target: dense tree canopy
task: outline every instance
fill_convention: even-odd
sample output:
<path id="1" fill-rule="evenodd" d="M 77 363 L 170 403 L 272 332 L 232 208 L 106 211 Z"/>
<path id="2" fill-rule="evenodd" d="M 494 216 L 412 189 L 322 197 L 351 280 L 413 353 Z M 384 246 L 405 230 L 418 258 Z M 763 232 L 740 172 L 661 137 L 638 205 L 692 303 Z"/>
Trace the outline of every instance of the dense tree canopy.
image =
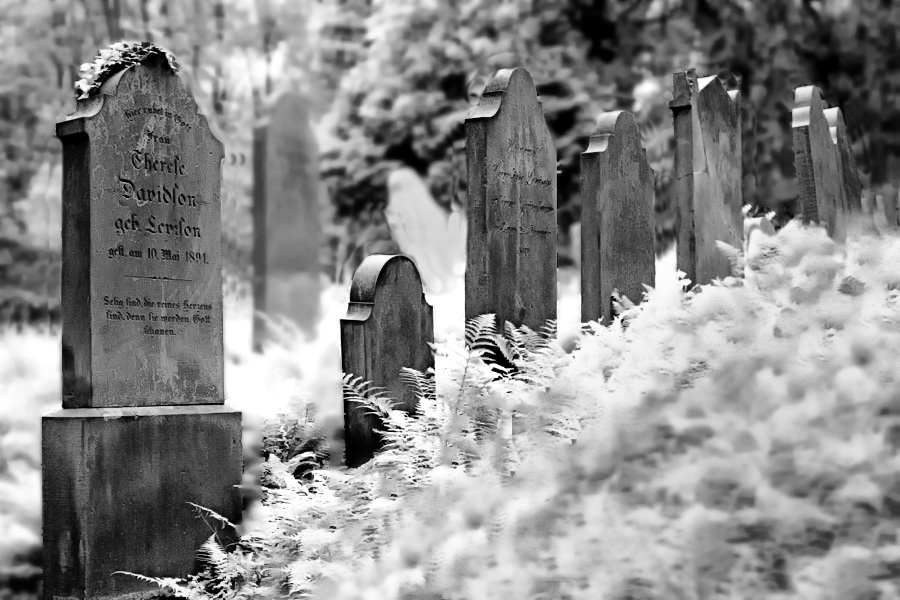
<path id="1" fill-rule="evenodd" d="M 301 91 L 311 99 L 324 153 L 322 166 L 335 210 L 327 235 L 335 256 L 347 256 L 360 239 L 376 240 L 384 231 L 379 213 L 386 200 L 386 173 L 400 165 L 409 166 L 421 173 L 441 205 L 465 201 L 464 116 L 497 68 L 525 65 L 536 81 L 558 150 L 560 224 L 564 242 L 569 225 L 579 219 L 578 157 L 600 111 L 622 108 L 636 111 L 656 175 L 661 235 L 671 226 L 669 192 L 672 155 L 671 117 L 666 103 L 672 70 L 691 66 L 701 73 L 717 73 L 742 91 L 745 106 L 744 143 L 746 200 L 776 209 L 794 196 L 790 124 L 793 88 L 810 83 L 821 86 L 828 101 L 841 106 L 859 148 L 858 162 L 873 187 L 891 183 L 895 157 L 900 156 L 899 52 L 900 8 L 882 0 L 441 0 L 216 0 L 212 3 L 170 0 L 0 0 L 0 239 L 0 280 L 12 282 L 10 265 L 19 245 L 47 246 L 27 237 L 31 227 L 22 204 L 43 198 L 33 180 L 42 167 L 58 177 L 59 145 L 53 138 L 53 123 L 73 106 L 78 67 L 102 47 L 121 39 L 154 41 L 176 55 L 196 97 L 225 142 L 228 155 L 223 183 L 223 233 L 229 265 L 245 267 L 250 243 L 250 142 L 253 123 L 272 97 L 285 88 Z M 51 203 L 59 203 L 57 192 L 46 195 Z"/>

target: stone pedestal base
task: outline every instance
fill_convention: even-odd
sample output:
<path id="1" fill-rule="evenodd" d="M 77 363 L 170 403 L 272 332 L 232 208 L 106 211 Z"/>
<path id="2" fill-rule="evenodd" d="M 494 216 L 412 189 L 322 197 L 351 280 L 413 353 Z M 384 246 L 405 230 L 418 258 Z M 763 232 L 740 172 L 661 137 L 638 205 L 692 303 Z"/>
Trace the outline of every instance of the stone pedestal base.
<path id="1" fill-rule="evenodd" d="M 240 485 L 242 472 L 241 413 L 221 406 L 183 406 L 105 409 L 64 409 L 42 417 L 44 599 L 146 598 L 159 589 L 130 576 L 111 574 L 120 570 L 152 576 L 181 577 L 195 571 L 197 548 L 214 533 L 225 543 L 234 542 L 235 533 L 207 515 L 203 519 L 189 502 L 214 510 L 234 523 L 239 520 L 241 510 Z"/>

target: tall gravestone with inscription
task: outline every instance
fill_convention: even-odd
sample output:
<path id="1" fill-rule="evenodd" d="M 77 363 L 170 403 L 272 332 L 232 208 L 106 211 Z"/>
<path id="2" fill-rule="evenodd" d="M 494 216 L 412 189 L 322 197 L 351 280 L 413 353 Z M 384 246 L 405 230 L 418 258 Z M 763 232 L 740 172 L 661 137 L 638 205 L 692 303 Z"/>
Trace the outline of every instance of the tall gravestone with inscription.
<path id="1" fill-rule="evenodd" d="M 253 249 L 254 279 L 253 292 L 255 313 L 253 332 L 253 346 L 257 351 L 268 341 L 277 337 L 268 327 L 277 327 L 276 319 L 288 319 L 309 337 L 314 333 L 320 314 L 320 242 L 322 231 L 320 211 L 318 149 L 310 123 L 307 101 L 296 93 L 284 93 L 277 99 L 265 119 L 254 131 L 254 192 L 253 205 L 254 245 Z"/>
<path id="2" fill-rule="evenodd" d="M 676 259 L 678 267 L 694 285 L 703 285 L 732 274 L 730 262 L 717 246 L 715 241 L 721 241 L 738 248 L 742 247 L 743 223 L 741 100 L 739 91 L 726 91 L 716 76 L 697 78 L 694 69 L 673 73 L 673 99 L 670 104 L 673 115 L 676 145 L 675 169 L 676 223 L 677 228 Z"/>
<path id="3" fill-rule="evenodd" d="M 465 309 L 466 319 L 493 312 L 500 323 L 506 321 L 538 330 L 549 320 L 556 319 L 557 301 L 557 207 L 556 150 L 530 75 L 524 68 L 500 69 L 484 90 L 478 105 L 472 108 L 466 118 L 468 197 L 467 259 L 465 277 Z"/>
<path id="4" fill-rule="evenodd" d="M 608 325 L 614 316 L 612 299 L 614 289 L 636 304 L 642 300 L 645 284 L 651 286 L 655 283 L 654 220 L 654 178 L 641 143 L 640 131 L 633 115 L 623 111 L 611 111 L 600 116 L 589 146 L 581 158 L 581 186 L 583 202 L 581 236 L 581 270 L 582 274 L 581 297 L 581 322 L 598 321 Z"/>
<path id="5" fill-rule="evenodd" d="M 63 146 L 62 327 L 63 409 L 45 416 L 42 424 L 45 598 L 92 598 L 136 597 L 153 589 L 148 583 L 113 572 L 124 571 L 153 576 L 184 576 L 194 569 L 196 551 L 212 532 L 189 502 L 212 509 L 235 522 L 239 517 L 242 462 L 240 412 L 224 408 L 220 216 L 220 172 L 223 149 L 164 54 L 157 52 L 107 78 L 95 93 L 78 101 L 75 113 L 56 125 Z M 226 542 L 234 533 L 226 528 L 214 533 Z"/>

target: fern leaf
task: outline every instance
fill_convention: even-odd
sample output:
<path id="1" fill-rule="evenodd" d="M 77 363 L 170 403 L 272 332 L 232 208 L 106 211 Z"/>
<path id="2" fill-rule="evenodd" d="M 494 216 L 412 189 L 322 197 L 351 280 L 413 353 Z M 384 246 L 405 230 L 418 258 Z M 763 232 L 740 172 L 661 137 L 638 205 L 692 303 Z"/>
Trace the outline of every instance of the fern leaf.
<path id="1" fill-rule="evenodd" d="M 200 512 L 202 517 L 203 513 L 204 514 L 213 518 L 226 525 L 234 528 L 235 526 L 230 520 L 216 512 L 208 508 L 199 505 L 192 502 L 186 502 L 192 506 Z"/>
<path id="2" fill-rule="evenodd" d="M 740 278 L 744 276 L 744 258 L 742 249 L 737 248 L 727 243 L 720 240 L 716 240 L 716 247 L 725 255 L 729 262 L 731 267 L 731 273 L 733 277 Z"/>
<path id="3" fill-rule="evenodd" d="M 471 319 L 466 323 L 465 332 L 465 341 L 467 346 L 472 347 L 478 339 L 487 336 L 497 335 L 496 324 L 496 318 L 494 314 L 488 313 Z"/>

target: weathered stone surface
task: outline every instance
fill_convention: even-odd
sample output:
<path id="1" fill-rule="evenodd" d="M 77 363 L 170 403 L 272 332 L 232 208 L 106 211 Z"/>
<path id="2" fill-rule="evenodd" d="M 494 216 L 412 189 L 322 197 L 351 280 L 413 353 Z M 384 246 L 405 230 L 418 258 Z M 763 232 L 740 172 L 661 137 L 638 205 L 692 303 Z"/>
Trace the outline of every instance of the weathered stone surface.
<path id="1" fill-rule="evenodd" d="M 278 98 L 268 116 L 268 120 L 254 130 L 254 187 L 253 210 L 254 234 L 254 307 L 259 315 L 254 319 L 253 344 L 258 351 L 266 341 L 278 337 L 265 332 L 270 323 L 262 315 L 289 319 L 309 336 L 314 333 L 320 314 L 320 242 L 322 233 L 318 157 L 318 149 L 310 123 L 307 102 L 299 95 L 287 93 Z"/>
<path id="2" fill-rule="evenodd" d="M 739 91 L 726 91 L 715 76 L 698 79 L 693 70 L 673 73 L 673 101 L 669 104 L 673 112 L 676 143 L 675 164 L 675 188 L 677 219 L 677 265 L 695 285 L 703 285 L 730 275 L 730 263 L 715 244 L 717 240 L 741 248 L 743 227 L 741 112 L 741 101 Z"/>
<path id="3" fill-rule="evenodd" d="M 408 367 L 423 372 L 434 366 L 433 353 L 429 345 L 434 342 L 433 311 L 425 299 L 421 280 L 414 263 L 407 257 L 400 255 L 372 255 L 365 259 L 353 276 L 347 315 L 341 320 L 342 367 L 344 374 L 356 376 L 384 390 L 404 410 L 411 412 L 416 410 L 416 394 L 400 380 L 401 369 Z M 355 468 L 372 458 L 380 445 L 380 436 L 373 430 L 379 427 L 379 421 L 362 407 L 345 399 L 346 465 Z"/>
<path id="4" fill-rule="evenodd" d="M 856 164 L 851 140 L 840 108 L 835 107 L 824 111 L 832 139 L 836 147 L 837 157 L 839 162 L 844 204 L 846 208 L 852 212 L 861 211 L 861 203 L 862 189 Z"/>
<path id="5" fill-rule="evenodd" d="M 472 108 L 466 118 L 468 197 L 468 217 L 465 319 L 494 312 L 498 319 L 538 330 L 550 319 L 556 319 L 557 216 L 556 150 L 530 75 L 525 69 L 500 69 L 487 86 L 477 106 Z"/>
<path id="6" fill-rule="evenodd" d="M 153 58 L 141 65 L 124 70 L 105 82 L 98 96 L 78 102 L 76 112 L 56 126 L 63 145 L 63 251 L 62 296 L 63 408 L 223 403 L 223 363 L 220 222 L 220 174 L 223 146 L 211 133 L 193 98 L 163 58 Z"/>
<path id="7" fill-rule="evenodd" d="M 600 116 L 588 148 L 581 156 L 582 219 L 581 232 L 581 269 L 582 275 L 581 322 L 598 321 L 607 324 L 613 319 L 612 296 L 614 288 L 635 303 L 642 301 L 645 285 L 655 285 L 654 218 L 654 178 L 641 143 L 640 132 L 632 114 L 624 111 L 613 111 Z"/>
<path id="8" fill-rule="evenodd" d="M 793 144 L 796 173 L 799 188 L 798 209 L 804 223 L 823 223 L 831 237 L 838 241 L 846 238 L 845 207 L 841 169 L 841 163 L 825 112 L 826 106 L 816 86 L 806 86 L 795 89 L 795 106 L 792 111 Z"/>
<path id="9" fill-rule="evenodd" d="M 241 483 L 242 460 L 241 413 L 212 405 L 188 407 L 129 407 L 118 409 L 65 409 L 42 417 L 44 598 L 121 598 L 128 594 L 147 596 L 158 588 L 132 577 L 111 573 L 123 570 L 150 576 L 185 576 L 194 571 L 196 550 L 216 529 L 220 541 L 233 541 L 234 533 L 207 516 L 205 524 L 189 501 L 217 512 L 236 523 L 241 513 L 240 492 L 235 486 Z"/>

